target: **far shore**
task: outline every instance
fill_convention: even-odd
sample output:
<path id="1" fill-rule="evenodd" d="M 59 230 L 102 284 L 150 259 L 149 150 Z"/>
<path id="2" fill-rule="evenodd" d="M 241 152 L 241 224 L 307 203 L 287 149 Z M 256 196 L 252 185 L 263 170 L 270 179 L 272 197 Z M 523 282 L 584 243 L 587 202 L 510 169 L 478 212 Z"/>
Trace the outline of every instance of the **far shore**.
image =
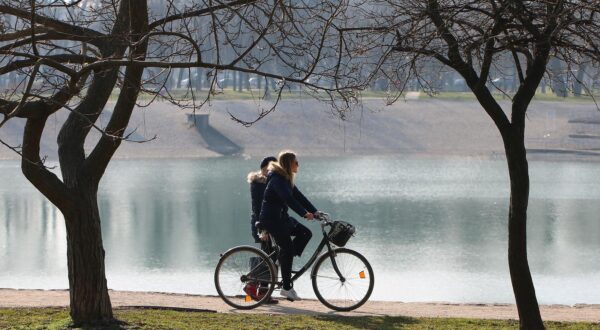
<path id="1" fill-rule="evenodd" d="M 467 303 L 463 304 L 439 302 L 409 302 L 370 301 L 360 308 L 354 311 L 345 313 L 333 312 L 316 300 L 309 299 L 293 302 L 279 299 L 279 304 L 273 305 L 265 305 L 253 310 L 247 311 L 236 310 L 225 304 L 219 297 L 213 296 L 149 292 L 117 291 L 109 290 L 112 304 L 114 308 L 136 307 L 140 308 L 157 307 L 169 309 L 179 309 L 218 312 L 219 313 L 253 313 L 276 314 L 338 315 L 355 316 L 388 316 L 465 318 L 510 320 L 519 318 L 514 304 L 489 304 Z M 34 290 L 0 289 L 0 308 L 31 308 L 54 307 L 69 307 L 69 290 Z M 540 305 L 541 313 L 544 320 L 549 321 L 580 322 L 600 322 L 600 305 L 578 304 L 573 306 L 561 305 Z"/>
<path id="2" fill-rule="evenodd" d="M 247 100 L 217 101 L 197 112 L 184 111 L 169 104 L 158 102 L 134 112 L 127 132 L 132 140 L 145 143 L 123 143 L 115 155 L 115 159 L 151 159 L 210 158 L 224 156 L 238 156 L 246 158 L 260 158 L 283 149 L 292 149 L 302 157 L 335 157 L 395 155 L 434 157 L 468 157 L 486 159 L 505 159 L 504 148 L 498 129 L 474 99 L 453 101 L 434 99 L 425 99 L 397 103 L 388 107 L 380 100 L 366 100 L 360 110 L 349 113 L 343 122 L 327 105 L 313 100 L 282 100 L 277 110 L 249 127 L 244 127 L 232 119 L 232 115 L 242 120 L 255 120 L 259 110 L 268 105 Z M 594 104 L 562 102 L 537 102 L 529 108 L 525 142 L 530 160 L 585 161 L 600 161 L 600 137 L 595 123 L 600 122 L 600 114 Z M 39 153 L 50 161 L 57 159 L 57 135 L 68 113 L 58 112 L 50 119 L 42 139 Z M 0 132 L 0 139 L 14 147 L 22 144 L 23 120 L 8 121 Z M 99 138 L 99 133 L 92 131 L 84 146 L 86 152 L 90 152 Z M 19 154 L 1 145 L 0 159 L 19 159 Z M 99 126 L 105 125 L 112 111 L 108 108 L 99 119 Z"/>
<path id="3" fill-rule="evenodd" d="M 294 149 L 295 152 L 304 158 L 342 158 L 355 157 L 359 158 L 364 157 L 390 157 L 429 158 L 495 160 L 505 160 L 506 158 L 503 151 L 488 153 L 470 154 L 466 153 L 414 152 L 406 152 L 400 153 L 393 151 L 387 152 L 383 151 L 373 152 L 349 153 L 328 149 L 310 150 Z M 253 150 L 239 154 L 226 156 L 218 154 L 202 154 L 200 155 L 165 152 L 164 154 L 156 153 L 136 153 L 131 155 L 123 154 L 116 154 L 112 160 L 178 160 L 211 159 L 226 157 L 231 157 L 243 159 L 260 159 L 268 154 L 277 153 L 278 149 L 266 150 Z M 533 161 L 576 162 L 600 162 L 600 152 L 583 152 L 579 150 L 565 149 L 528 149 L 528 160 Z M 21 158 L 15 153 L 14 157 L 7 155 L 0 155 L 0 161 L 21 161 Z M 59 159 L 47 156 L 46 161 L 52 163 L 57 163 Z"/>

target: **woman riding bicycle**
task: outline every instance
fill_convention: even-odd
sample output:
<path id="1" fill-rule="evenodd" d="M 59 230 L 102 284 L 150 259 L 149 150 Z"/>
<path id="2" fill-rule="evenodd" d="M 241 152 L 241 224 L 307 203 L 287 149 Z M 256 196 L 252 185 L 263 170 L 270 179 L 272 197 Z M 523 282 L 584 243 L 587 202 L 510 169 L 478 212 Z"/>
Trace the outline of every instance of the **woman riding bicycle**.
<path id="1" fill-rule="evenodd" d="M 283 151 L 279 153 L 277 162 L 271 162 L 268 168 L 267 185 L 264 194 L 259 220 L 261 226 L 269 232 L 280 249 L 279 259 L 281 268 L 283 286 L 280 295 L 290 300 L 299 300 L 300 298 L 292 287 L 291 274 L 294 255 L 300 256 L 312 235 L 310 230 L 288 215 L 288 207 L 308 220 L 313 220 L 315 215 L 318 211 L 294 184 L 294 177 L 298 170 L 299 165 L 296 155 L 290 151 Z M 296 236 L 292 242 L 291 236 Z"/>

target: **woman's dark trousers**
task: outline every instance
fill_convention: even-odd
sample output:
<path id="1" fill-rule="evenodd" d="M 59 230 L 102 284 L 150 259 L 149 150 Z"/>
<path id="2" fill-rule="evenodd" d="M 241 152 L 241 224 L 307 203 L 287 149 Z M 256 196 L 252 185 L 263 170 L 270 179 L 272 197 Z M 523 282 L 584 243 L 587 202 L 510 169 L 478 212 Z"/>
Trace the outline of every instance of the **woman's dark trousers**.
<path id="1" fill-rule="evenodd" d="M 275 241 L 280 248 L 279 258 L 283 285 L 283 289 L 288 290 L 292 288 L 291 275 L 293 259 L 294 255 L 300 256 L 312 236 L 312 232 L 302 224 L 296 223 L 295 226 L 281 225 L 274 227 L 269 230 L 270 234 L 274 237 Z M 293 241 L 290 236 L 295 236 Z"/>

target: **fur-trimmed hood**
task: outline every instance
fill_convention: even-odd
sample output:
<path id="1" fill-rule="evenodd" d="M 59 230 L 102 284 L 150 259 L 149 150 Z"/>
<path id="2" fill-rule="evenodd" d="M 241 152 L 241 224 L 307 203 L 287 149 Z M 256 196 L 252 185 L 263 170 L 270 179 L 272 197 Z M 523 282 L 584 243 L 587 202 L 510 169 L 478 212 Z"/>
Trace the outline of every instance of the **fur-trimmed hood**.
<path id="1" fill-rule="evenodd" d="M 279 163 L 275 162 L 271 162 L 269 165 L 268 170 L 269 172 L 273 172 L 278 174 L 285 178 L 285 179 L 291 183 L 292 187 L 294 186 L 293 177 L 293 175 L 291 178 L 285 170 Z"/>
<path id="2" fill-rule="evenodd" d="M 247 176 L 247 182 L 250 183 L 256 182 L 259 183 L 266 183 L 266 176 L 263 175 L 261 171 L 257 171 L 255 172 L 250 172 Z"/>

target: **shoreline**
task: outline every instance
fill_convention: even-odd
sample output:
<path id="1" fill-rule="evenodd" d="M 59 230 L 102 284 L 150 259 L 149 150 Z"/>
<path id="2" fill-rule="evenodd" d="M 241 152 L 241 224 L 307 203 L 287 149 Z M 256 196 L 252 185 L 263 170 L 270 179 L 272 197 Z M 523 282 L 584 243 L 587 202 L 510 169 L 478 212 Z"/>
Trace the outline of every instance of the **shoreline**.
<path id="1" fill-rule="evenodd" d="M 352 153 L 353 152 L 343 152 L 327 149 L 312 150 L 294 149 L 295 152 L 304 158 L 353 158 L 376 157 L 397 157 L 401 156 L 411 158 L 473 159 L 490 160 L 498 160 L 505 161 L 506 157 L 504 151 L 500 151 L 488 153 L 472 153 L 418 152 L 397 152 L 396 150 Z M 112 160 L 117 161 L 191 160 L 203 160 L 223 158 L 229 159 L 233 158 L 246 159 L 260 159 L 266 154 L 272 153 L 272 151 L 262 150 L 251 150 L 246 153 L 231 155 L 221 155 L 217 154 L 205 155 L 185 154 L 169 155 L 171 154 L 115 155 Z M 600 162 L 600 151 L 594 152 L 571 149 L 546 149 L 532 148 L 527 150 L 527 158 L 529 161 L 568 162 Z M 0 161 L 21 161 L 21 157 L 6 157 L 0 154 Z M 58 158 L 47 158 L 46 160 L 51 163 L 58 163 Z"/>
<path id="2" fill-rule="evenodd" d="M 294 302 L 279 299 L 277 294 L 272 295 L 279 300 L 279 304 L 273 305 L 264 305 L 249 311 L 236 310 L 227 305 L 217 296 L 170 293 L 108 290 L 114 308 L 142 308 L 183 309 L 193 311 L 199 311 L 223 313 L 293 314 L 363 316 L 443 317 L 510 320 L 519 318 L 514 304 L 475 303 L 420 302 L 380 301 L 369 301 L 357 310 L 350 312 L 335 312 L 325 307 L 317 300 L 307 299 Z M 0 289 L 0 308 L 67 308 L 69 303 L 69 290 L 15 289 Z M 564 305 L 540 305 L 540 309 L 543 319 L 547 321 L 578 322 L 600 322 L 600 304 L 576 304 L 572 306 Z"/>

